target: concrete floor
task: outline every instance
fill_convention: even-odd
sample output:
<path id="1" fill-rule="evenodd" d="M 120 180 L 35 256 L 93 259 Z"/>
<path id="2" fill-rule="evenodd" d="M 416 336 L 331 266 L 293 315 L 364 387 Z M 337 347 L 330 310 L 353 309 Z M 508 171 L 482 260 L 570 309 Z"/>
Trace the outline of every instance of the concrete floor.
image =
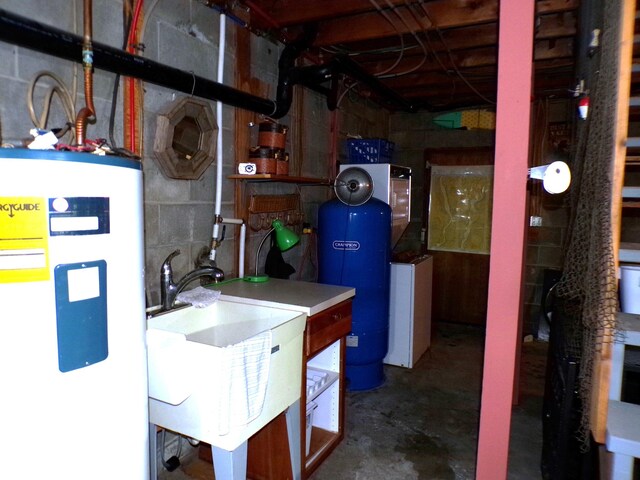
<path id="1" fill-rule="evenodd" d="M 347 393 L 346 438 L 312 476 L 311 480 L 421 480 L 474 479 L 484 335 L 483 331 L 474 327 L 444 324 L 436 329 L 431 348 L 413 369 L 385 366 L 386 383 L 373 391 Z M 521 401 L 513 410 L 508 479 L 514 480 L 540 480 L 541 424 L 542 398 L 547 344 L 532 342 L 523 345 Z M 164 480 L 214 479 L 211 466 L 197 459 L 196 450 L 185 445 L 181 468 L 171 473 L 162 471 L 159 477 Z"/>

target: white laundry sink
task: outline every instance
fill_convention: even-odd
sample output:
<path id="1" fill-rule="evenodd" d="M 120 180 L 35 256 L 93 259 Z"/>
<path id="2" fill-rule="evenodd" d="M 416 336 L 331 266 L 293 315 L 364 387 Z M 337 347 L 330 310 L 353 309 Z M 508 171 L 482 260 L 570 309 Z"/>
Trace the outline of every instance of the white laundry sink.
<path id="1" fill-rule="evenodd" d="M 149 410 L 151 423 L 226 450 L 232 451 L 297 400 L 300 396 L 303 333 L 307 316 L 299 312 L 219 300 L 206 308 L 185 307 L 162 313 L 147 319 L 147 336 L 149 381 Z M 238 384 L 237 371 L 256 373 L 251 364 L 238 365 L 244 355 L 253 360 L 259 358 L 268 362 L 267 377 L 263 368 L 259 373 L 266 386 L 260 413 L 238 411 Z"/>

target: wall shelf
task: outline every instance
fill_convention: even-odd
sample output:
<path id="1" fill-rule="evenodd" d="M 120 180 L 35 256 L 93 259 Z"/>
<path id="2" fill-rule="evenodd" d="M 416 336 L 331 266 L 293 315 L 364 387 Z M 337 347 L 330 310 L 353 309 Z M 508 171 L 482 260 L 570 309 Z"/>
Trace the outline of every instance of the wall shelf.
<path id="1" fill-rule="evenodd" d="M 330 180 L 326 178 L 321 178 L 305 177 L 284 175 L 268 174 L 242 175 L 240 174 L 236 174 L 228 176 L 229 179 L 251 181 L 267 181 L 287 183 L 306 184 L 330 185 Z"/>

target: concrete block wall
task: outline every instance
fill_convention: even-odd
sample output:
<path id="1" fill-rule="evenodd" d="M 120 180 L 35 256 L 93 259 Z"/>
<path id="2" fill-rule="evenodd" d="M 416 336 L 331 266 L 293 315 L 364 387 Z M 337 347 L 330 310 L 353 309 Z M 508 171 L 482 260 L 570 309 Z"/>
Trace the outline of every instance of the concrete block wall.
<path id="1" fill-rule="evenodd" d="M 157 303 L 160 269 L 163 259 L 176 248 L 182 253 L 172 261 L 176 280 L 195 267 L 200 252 L 209 248 L 213 229 L 214 205 L 216 186 L 216 159 L 197 180 L 179 180 L 166 178 L 158 168 L 153 151 L 157 116 L 178 99 L 188 95 L 145 83 L 144 108 L 144 131 L 145 219 L 146 283 L 150 303 Z M 183 2 L 160 1 L 152 11 L 147 13 L 144 56 L 153 60 L 216 81 L 219 50 L 219 14 L 197 1 Z M 222 119 L 215 119 L 223 139 L 222 197 L 221 214 L 228 218 L 233 217 L 234 192 L 232 183 L 225 178 L 234 172 L 234 108 L 222 105 Z M 225 240 L 217 251 L 216 262 L 229 278 L 235 276 L 234 241 L 235 228 L 227 228 Z M 223 84 L 232 85 L 235 60 L 235 24 L 227 21 Z M 209 100 L 210 106 L 215 116 L 216 104 Z"/>
<path id="2" fill-rule="evenodd" d="M 458 130 L 446 129 L 434 124 L 433 119 L 441 113 L 422 112 L 414 114 L 400 112 L 391 115 L 389 121 L 390 139 L 396 143 L 394 162 L 403 165 L 411 167 L 413 172 L 411 212 L 412 223 L 404 240 L 406 244 L 415 248 L 420 242 L 420 228 L 422 216 L 427 204 L 426 192 L 424 184 L 424 151 L 428 148 L 482 147 L 494 145 L 495 132 L 486 130 Z M 562 243 L 567 233 L 568 223 L 568 208 L 565 195 L 557 196 L 542 194 L 539 214 L 542 218 L 542 227 L 530 227 L 528 231 L 524 280 L 524 298 L 523 313 L 525 334 L 537 334 L 545 269 L 561 269 L 563 260 Z M 550 106 L 549 121 L 561 121 L 570 119 L 570 112 L 565 104 L 558 102 Z"/>
<path id="3" fill-rule="evenodd" d="M 441 113 L 421 112 L 415 114 L 399 112 L 390 116 L 390 124 L 391 140 L 395 142 L 394 162 L 412 168 L 412 186 L 411 221 L 420 222 L 425 208 L 424 169 L 424 151 L 428 148 L 450 148 L 490 146 L 494 144 L 494 132 L 486 130 L 455 130 L 442 128 L 433 122 L 434 118 Z"/>
<path id="4" fill-rule="evenodd" d="M 75 75 L 78 81 L 77 85 L 76 106 L 84 105 L 82 74 L 82 66 L 9 44 L 0 42 L 0 57 L 2 67 L 0 71 L 0 123 L 3 142 L 17 144 L 29 136 L 29 129 L 33 127 L 28 112 L 26 100 L 30 82 L 39 71 L 51 72 L 60 77 L 73 95 L 73 80 Z M 36 0 L 7 0 L 2 2 L 2 8 L 11 12 L 60 29 L 82 35 L 82 2 L 78 0 L 74 1 L 54 0 L 46 2 L 40 2 Z M 94 101 L 97 113 L 97 123 L 89 127 L 87 132 L 90 138 L 107 136 L 111 92 L 115 75 L 97 70 L 94 77 Z M 118 48 L 122 46 L 122 27 L 120 22 L 94 22 L 94 37 L 96 41 Z M 103 0 L 94 2 L 94 17 L 121 18 L 122 2 Z M 47 89 L 53 84 L 50 79 L 45 78 L 35 86 L 34 107 L 38 117 L 43 109 L 43 99 Z M 50 111 L 49 126 L 62 126 L 67 121 L 56 99 Z M 119 135 L 122 128 L 118 125 L 115 130 Z"/>
<path id="5" fill-rule="evenodd" d="M 173 261 L 177 278 L 192 268 L 199 252 L 209 245 L 213 222 L 215 187 L 215 165 L 211 165 L 197 181 L 174 180 L 164 177 L 156 165 L 152 149 L 156 128 L 156 115 L 183 94 L 145 83 L 144 90 L 144 149 L 143 162 L 145 186 L 146 283 L 150 304 L 158 301 L 158 278 L 161 261 L 177 247 L 183 253 Z M 347 160 L 344 142 L 348 135 L 388 138 L 397 145 L 393 162 L 413 168 L 412 221 L 420 222 L 424 208 L 423 159 L 424 148 L 493 145 L 493 132 L 444 130 L 432 123 L 434 113 L 389 113 L 366 101 L 350 99 L 346 94 L 337 113 L 339 161 Z M 144 57 L 211 79 L 216 78 L 218 51 L 218 13 L 196 0 L 181 2 L 159 0 L 147 15 L 144 37 Z M 18 143 L 27 136 L 31 126 L 25 100 L 29 84 L 35 73 L 42 70 L 54 71 L 71 88 L 74 76 L 78 81 L 76 107 L 84 105 L 81 67 L 77 65 L 5 43 L 0 43 L 0 133 L 4 142 Z M 302 130 L 302 158 L 295 159 L 303 176 L 327 178 L 332 169 L 332 113 L 328 111 L 324 97 L 305 89 L 287 116 L 279 121 Z M 82 32 L 82 1 L 4 0 L 2 8 L 64 30 Z M 528 251 L 529 262 L 535 268 L 529 280 L 531 306 L 540 300 L 540 268 L 559 264 L 558 235 L 553 229 L 556 221 L 562 224 L 567 220 L 550 207 L 546 224 L 552 230 L 536 235 Z M 120 49 L 123 41 L 121 18 L 122 2 L 118 0 L 94 0 L 94 39 Z M 234 183 L 225 179 L 234 172 L 235 108 L 223 106 L 223 154 L 222 216 L 234 217 Z M 277 62 L 282 47 L 263 38 L 251 36 L 252 75 L 268 85 L 268 98 L 274 98 L 277 79 Z M 115 74 L 96 70 L 94 96 L 98 122 L 87 129 L 87 137 L 107 137 L 111 97 L 115 79 Z M 260 193 L 288 193 L 300 191 L 305 211 L 305 220 L 313 226 L 317 225 L 317 208 L 333 194 L 328 187 L 300 187 L 284 184 L 266 184 L 258 187 Z M 227 24 L 224 83 L 233 85 L 237 25 L 228 19 Z M 234 228 L 228 228 L 226 239 L 218 251 L 217 264 L 231 277 L 235 276 Z M 122 96 L 116 104 L 115 140 L 122 144 Z M 285 259 L 297 267 L 306 248 L 304 244 L 285 254 Z M 35 109 L 40 112 L 46 88 L 52 82 L 44 81 L 35 88 Z M 50 116 L 49 126 L 58 126 L 67 121 L 55 101 Z M 303 279 L 313 279 L 315 273 L 306 271 Z M 419 229 L 412 229 L 413 235 L 419 235 Z"/>
<path id="6" fill-rule="evenodd" d="M 147 297 L 150 304 L 158 303 L 159 269 L 164 258 L 178 247 L 183 253 L 173 261 L 176 278 L 180 277 L 194 266 L 198 253 L 209 245 L 213 225 L 216 164 L 212 164 L 198 180 L 176 180 L 166 178 L 157 167 L 153 152 L 157 115 L 179 98 L 187 95 L 147 83 L 144 85 L 143 164 L 145 188 L 145 253 Z M 153 9 L 145 14 L 144 57 L 215 81 L 217 73 L 219 14 L 196 0 L 181 1 L 160 0 L 149 4 Z M 42 70 L 53 71 L 71 90 L 75 76 L 77 82 L 76 109 L 84 106 L 82 66 L 5 43 L 0 43 L 0 57 L 3 67 L 0 71 L 0 133 L 3 142 L 17 144 L 28 135 L 31 124 L 25 100 L 29 84 L 35 73 Z M 66 31 L 82 34 L 82 0 L 54 0 L 44 2 L 33 0 L 6 0 L 1 7 L 9 11 Z M 123 41 L 122 0 L 93 0 L 94 41 L 121 49 Z M 234 183 L 226 178 L 235 171 L 235 108 L 224 105 L 222 123 L 223 151 L 222 216 L 234 217 Z M 108 125 L 115 74 L 96 70 L 94 74 L 94 102 L 96 107 L 97 123 L 87 127 L 87 138 L 108 137 Z M 280 47 L 264 39 L 252 36 L 252 74 L 269 84 L 269 99 L 274 97 Z M 234 228 L 227 228 L 226 238 L 217 252 L 217 263 L 229 277 L 235 276 Z M 233 86 L 235 65 L 235 34 L 239 26 L 227 19 L 224 83 Z M 116 146 L 122 146 L 122 87 L 117 106 L 114 136 Z M 47 127 L 52 128 L 64 124 L 66 120 L 58 103 L 54 100 Z M 51 81 L 44 79 L 35 88 L 35 107 L 38 114 L 42 109 L 42 100 Z M 215 113 L 215 103 L 210 101 L 211 107 Z"/>

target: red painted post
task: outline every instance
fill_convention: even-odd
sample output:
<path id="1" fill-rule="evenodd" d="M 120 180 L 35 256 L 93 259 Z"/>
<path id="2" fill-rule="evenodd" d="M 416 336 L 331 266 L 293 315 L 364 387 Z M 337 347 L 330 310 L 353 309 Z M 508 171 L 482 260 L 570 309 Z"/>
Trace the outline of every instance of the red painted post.
<path id="1" fill-rule="evenodd" d="M 507 478 L 508 455 L 515 368 L 519 331 L 526 223 L 526 186 L 528 179 L 528 155 L 533 52 L 534 0 L 502 0 L 500 4 L 499 27 L 498 84 L 494 182 L 487 323 L 476 473 L 477 480 L 498 480 Z"/>

